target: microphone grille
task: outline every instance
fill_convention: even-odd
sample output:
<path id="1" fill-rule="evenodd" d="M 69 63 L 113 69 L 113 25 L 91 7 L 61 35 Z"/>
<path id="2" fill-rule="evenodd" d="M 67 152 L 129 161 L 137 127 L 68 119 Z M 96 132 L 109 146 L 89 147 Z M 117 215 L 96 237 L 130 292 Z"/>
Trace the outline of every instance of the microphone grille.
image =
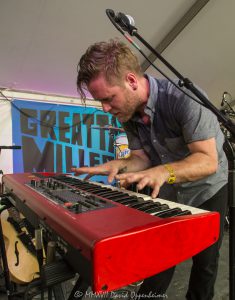
<path id="1" fill-rule="evenodd" d="M 133 17 L 129 15 L 126 15 L 126 16 L 128 19 L 130 23 L 130 25 L 135 26 L 135 22 Z"/>

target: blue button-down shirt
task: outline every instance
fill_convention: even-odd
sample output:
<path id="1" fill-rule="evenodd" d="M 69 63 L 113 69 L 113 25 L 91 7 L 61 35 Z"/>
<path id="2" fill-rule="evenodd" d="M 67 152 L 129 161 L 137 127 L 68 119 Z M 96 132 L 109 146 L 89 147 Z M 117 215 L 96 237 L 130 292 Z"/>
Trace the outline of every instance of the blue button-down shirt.
<path id="1" fill-rule="evenodd" d="M 196 181 L 170 185 L 166 184 L 161 188 L 159 197 L 180 202 L 181 203 L 193 206 L 199 206 L 215 194 L 221 187 L 227 183 L 228 177 L 228 167 L 226 155 L 223 150 L 224 136 L 221 130 L 216 115 L 202 105 L 193 100 L 178 89 L 170 82 L 164 79 L 156 79 L 150 76 L 146 75 L 150 85 L 150 95 L 144 112 L 150 117 L 150 125 L 146 126 L 138 115 L 133 116 L 131 120 L 123 124 L 127 134 L 129 146 L 131 150 L 143 149 L 154 166 L 184 159 L 184 158 L 191 154 L 187 145 L 188 144 L 196 141 L 209 139 L 215 137 L 218 154 L 219 166 L 216 173 Z M 184 90 L 190 95 L 190 91 Z"/>

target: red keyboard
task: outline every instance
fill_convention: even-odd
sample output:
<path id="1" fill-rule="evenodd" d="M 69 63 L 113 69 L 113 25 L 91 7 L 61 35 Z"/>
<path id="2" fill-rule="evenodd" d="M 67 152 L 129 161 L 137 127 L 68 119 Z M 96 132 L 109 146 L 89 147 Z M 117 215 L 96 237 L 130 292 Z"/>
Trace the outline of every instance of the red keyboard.
<path id="1" fill-rule="evenodd" d="M 91 285 L 94 292 L 105 292 L 114 290 L 163 271 L 191 257 L 216 242 L 219 234 L 219 214 L 215 212 L 210 212 L 183 205 L 158 198 L 152 199 L 148 196 L 110 186 L 84 181 L 72 176 L 61 174 L 43 173 L 5 174 L 2 180 L 6 191 L 10 194 L 16 206 L 35 227 L 39 227 L 43 229 L 45 239 L 56 241 L 58 251 L 72 267 L 77 272 Z"/>

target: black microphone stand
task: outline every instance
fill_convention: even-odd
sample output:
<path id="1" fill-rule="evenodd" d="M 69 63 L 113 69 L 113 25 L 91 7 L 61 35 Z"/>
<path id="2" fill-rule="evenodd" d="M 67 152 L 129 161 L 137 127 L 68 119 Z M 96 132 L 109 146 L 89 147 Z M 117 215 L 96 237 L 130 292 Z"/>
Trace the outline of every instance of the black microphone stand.
<path id="1" fill-rule="evenodd" d="M 192 82 L 192 81 L 182 75 L 167 61 L 150 45 L 138 34 L 137 28 L 129 23 L 122 24 L 121 29 L 115 22 L 115 15 L 113 11 L 107 8 L 106 13 L 110 20 L 113 24 L 124 36 L 127 40 L 131 43 L 142 53 L 139 47 L 126 35 L 124 31 L 126 31 L 132 36 L 134 36 L 156 56 L 172 73 L 176 75 L 179 80 L 179 87 L 186 87 L 190 91 L 209 109 L 216 115 L 219 121 L 231 134 L 231 138 L 235 138 L 235 125 L 230 119 L 226 118 L 222 112 L 215 107 L 201 92 Z M 235 300 L 235 237 L 235 194 L 234 190 L 235 180 L 235 154 L 232 146 L 227 140 L 224 147 L 229 163 L 228 189 L 229 223 L 229 300 Z"/>

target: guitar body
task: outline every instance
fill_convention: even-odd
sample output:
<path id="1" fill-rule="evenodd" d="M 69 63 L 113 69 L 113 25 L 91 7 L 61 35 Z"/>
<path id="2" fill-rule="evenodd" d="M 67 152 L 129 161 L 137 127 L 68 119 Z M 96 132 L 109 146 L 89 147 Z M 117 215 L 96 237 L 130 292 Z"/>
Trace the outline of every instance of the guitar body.
<path id="1" fill-rule="evenodd" d="M 31 282 L 34 279 L 38 277 L 39 273 L 39 268 L 37 259 L 25 246 L 21 241 L 18 236 L 18 234 L 12 225 L 7 220 L 9 215 L 8 211 L 4 210 L 1 214 L 1 220 L 2 226 L 5 245 L 8 264 L 9 271 L 12 281 L 19 284 L 23 284 Z M 18 253 L 18 258 L 17 260 L 16 249 Z"/>

